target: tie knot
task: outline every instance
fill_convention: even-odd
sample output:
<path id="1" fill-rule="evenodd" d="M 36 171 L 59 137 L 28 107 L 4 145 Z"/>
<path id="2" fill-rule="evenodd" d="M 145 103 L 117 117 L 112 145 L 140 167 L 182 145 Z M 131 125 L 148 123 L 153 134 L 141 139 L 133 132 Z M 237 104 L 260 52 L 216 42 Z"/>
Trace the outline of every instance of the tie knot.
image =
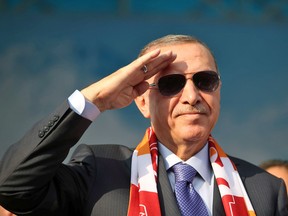
<path id="1" fill-rule="evenodd" d="M 175 175 L 176 182 L 182 181 L 191 182 L 192 182 L 197 173 L 197 171 L 191 166 L 187 164 L 181 163 L 176 163 L 172 168 L 173 171 Z"/>

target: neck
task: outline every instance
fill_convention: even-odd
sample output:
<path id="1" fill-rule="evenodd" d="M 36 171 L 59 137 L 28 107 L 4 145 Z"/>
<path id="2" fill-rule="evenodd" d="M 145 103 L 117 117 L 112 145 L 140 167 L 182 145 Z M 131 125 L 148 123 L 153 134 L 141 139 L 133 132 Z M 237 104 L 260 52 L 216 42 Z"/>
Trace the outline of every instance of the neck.
<path id="1" fill-rule="evenodd" d="M 187 143 L 175 144 L 176 143 L 170 144 L 163 143 L 166 147 L 181 159 L 181 160 L 185 161 L 187 160 L 196 154 L 205 146 L 206 142 L 205 140 L 204 142 L 190 143 L 192 142 Z"/>

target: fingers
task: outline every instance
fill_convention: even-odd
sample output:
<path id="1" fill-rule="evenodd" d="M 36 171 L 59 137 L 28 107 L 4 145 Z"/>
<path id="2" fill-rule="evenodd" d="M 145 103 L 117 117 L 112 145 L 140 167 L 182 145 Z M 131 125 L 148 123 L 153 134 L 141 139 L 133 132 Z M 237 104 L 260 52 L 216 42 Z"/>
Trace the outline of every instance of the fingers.
<path id="1" fill-rule="evenodd" d="M 156 49 L 143 55 L 137 59 L 133 62 L 131 63 L 134 63 L 141 68 L 144 65 L 148 63 L 152 60 L 158 56 L 159 56 L 160 52 L 161 52 L 160 49 Z"/>
<path id="2" fill-rule="evenodd" d="M 148 72 L 146 73 L 145 74 L 145 79 L 147 79 L 153 76 L 165 68 L 175 60 L 177 56 L 170 51 L 164 53 L 163 54 L 158 56 L 158 57 L 151 60 L 150 61 L 149 63 L 145 64 L 147 68 Z"/>
<path id="3" fill-rule="evenodd" d="M 160 49 L 156 49 L 140 57 L 125 67 L 124 68 L 125 71 L 127 76 L 130 77 L 129 84 L 133 86 L 134 86 L 145 80 L 146 80 L 153 76 L 159 72 L 173 62 L 176 58 L 176 54 L 174 54 L 170 51 L 165 52 L 161 53 Z"/>
<path id="4" fill-rule="evenodd" d="M 137 95 L 135 96 L 138 96 L 142 94 L 149 88 L 149 84 L 144 80 L 146 80 L 153 76 L 164 69 L 176 59 L 177 55 L 172 53 L 171 51 L 168 51 L 161 54 L 158 50 L 155 50 L 150 53 L 147 54 L 147 56 L 143 56 L 143 58 L 139 58 L 130 64 L 136 64 L 137 69 L 140 65 L 144 65 L 139 69 L 142 71 L 142 75 L 143 77 L 141 82 L 134 85 L 135 91 L 136 89 Z M 138 70 L 135 72 L 139 74 Z"/>
<path id="5" fill-rule="evenodd" d="M 111 109 L 117 109 L 122 108 L 129 105 L 136 97 L 142 94 L 149 88 L 149 84 L 145 81 L 166 67 L 177 58 L 171 51 L 161 53 L 160 49 L 156 49 L 140 57 L 128 65 L 120 69 L 106 77 L 89 86 L 85 88 L 81 91 L 85 98 L 96 105 L 101 112 Z M 145 68 L 146 73 L 143 72 Z"/>
<path id="6" fill-rule="evenodd" d="M 134 66 L 136 70 L 139 69 L 145 74 L 146 78 L 146 79 L 153 76 L 154 75 L 161 69 L 165 68 L 166 67 L 172 62 L 176 59 L 176 55 L 169 51 L 162 53 L 161 53 L 160 49 L 156 49 L 140 57 L 136 60 L 130 64 L 135 64 L 135 66 Z"/>
<path id="7" fill-rule="evenodd" d="M 141 95 L 149 88 L 149 84 L 146 82 L 141 82 L 141 83 L 137 85 L 134 87 L 135 91 L 135 95 L 134 95 L 133 99 Z"/>

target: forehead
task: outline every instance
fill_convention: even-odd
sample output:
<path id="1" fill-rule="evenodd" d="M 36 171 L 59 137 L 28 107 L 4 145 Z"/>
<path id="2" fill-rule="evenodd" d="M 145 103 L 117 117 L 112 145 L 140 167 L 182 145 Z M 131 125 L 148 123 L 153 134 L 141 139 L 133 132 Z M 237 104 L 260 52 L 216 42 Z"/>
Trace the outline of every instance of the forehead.
<path id="1" fill-rule="evenodd" d="M 214 59 L 212 55 L 208 49 L 202 45 L 198 43 L 187 43 L 183 44 L 178 44 L 170 45 L 159 47 L 154 47 L 154 49 L 159 48 L 161 49 L 161 52 L 169 51 L 170 49 L 173 53 L 177 54 L 177 57 L 175 61 L 162 71 L 156 75 L 156 77 L 171 73 L 194 73 L 200 71 L 206 70 L 210 70 L 217 71 L 217 70 Z M 149 50 L 153 50 L 153 48 Z"/>

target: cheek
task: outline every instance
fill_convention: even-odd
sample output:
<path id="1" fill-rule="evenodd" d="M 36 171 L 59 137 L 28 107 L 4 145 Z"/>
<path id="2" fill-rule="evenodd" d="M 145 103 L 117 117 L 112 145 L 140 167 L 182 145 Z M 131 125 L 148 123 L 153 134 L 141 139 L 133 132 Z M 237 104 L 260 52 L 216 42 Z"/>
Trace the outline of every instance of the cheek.
<path id="1" fill-rule="evenodd" d="M 153 125 L 157 125 L 163 127 L 168 124 L 169 119 L 171 115 L 171 109 L 172 103 L 171 105 L 171 100 L 163 99 L 159 98 L 159 99 L 152 102 L 151 100 L 150 103 L 150 111 L 151 121 Z"/>
<path id="2" fill-rule="evenodd" d="M 208 99 L 211 99 L 206 101 L 209 107 L 211 114 L 210 112 L 211 116 L 211 119 L 212 117 L 215 122 L 216 122 L 219 116 L 220 112 L 220 93 L 219 93 L 212 97 Z"/>
<path id="3" fill-rule="evenodd" d="M 157 119 L 158 119 L 157 121 L 164 119 L 162 118 L 167 115 L 168 110 L 167 106 L 166 106 L 162 103 L 160 101 L 156 101 L 152 103 L 150 103 L 150 110 L 151 120 L 154 121 Z"/>

